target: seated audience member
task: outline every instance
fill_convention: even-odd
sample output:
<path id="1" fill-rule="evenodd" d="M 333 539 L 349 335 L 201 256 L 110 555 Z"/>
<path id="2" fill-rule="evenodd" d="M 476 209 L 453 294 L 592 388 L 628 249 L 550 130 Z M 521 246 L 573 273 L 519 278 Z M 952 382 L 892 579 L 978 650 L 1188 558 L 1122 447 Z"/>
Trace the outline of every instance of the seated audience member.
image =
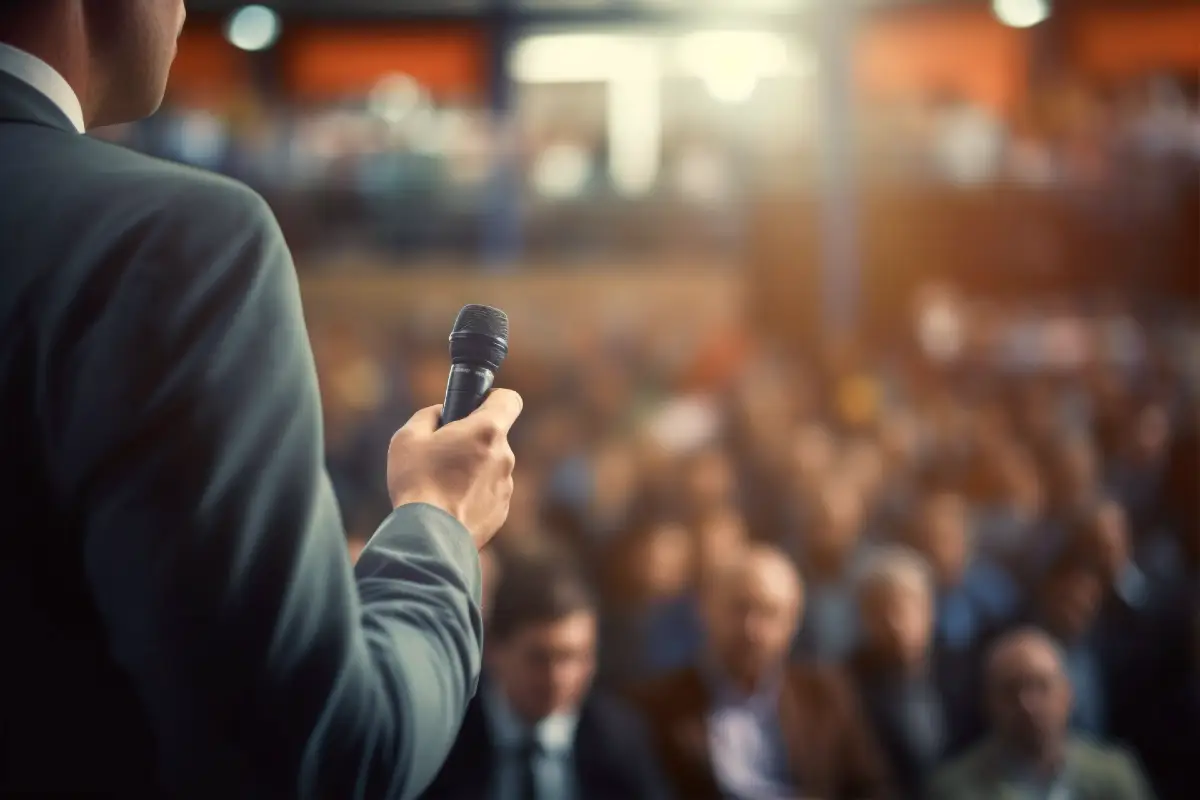
<path id="1" fill-rule="evenodd" d="M 976 513 L 974 521 L 979 551 L 984 557 L 1005 568 L 1020 581 L 1030 579 L 1032 568 L 1030 553 L 1035 552 L 1048 532 L 1042 514 L 1044 504 L 1042 484 L 1036 460 L 1025 450 L 1016 446 L 1007 446 L 1000 449 L 997 457 L 985 466 L 989 472 L 987 482 L 988 500 Z"/>
<path id="2" fill-rule="evenodd" d="M 1105 501 L 1094 506 L 1077 521 L 1064 548 L 1068 558 L 1084 561 L 1098 570 L 1104 582 L 1104 593 L 1093 641 L 1107 674 L 1109 709 L 1107 734 L 1122 739 L 1133 739 L 1153 721 L 1143 719 L 1146 708 L 1140 697 L 1157 689 L 1174 641 L 1178 638 L 1169 587 L 1160 577 L 1151 575 L 1136 562 L 1124 509 L 1116 502 Z"/>
<path id="3" fill-rule="evenodd" d="M 989 654 L 986 672 L 988 706 L 994 734 L 959 759 L 942 768 L 932 779 L 928 800 L 990 800 L 994 798 L 1103 798 L 1107 800 L 1150 800 L 1153 794 L 1134 758 L 1117 749 L 1105 747 L 1071 735 L 1067 724 L 1073 697 L 1059 648 L 1047 635 L 1035 629 L 1024 629 L 1007 634 L 997 641 Z"/>
<path id="4" fill-rule="evenodd" d="M 861 542 L 864 513 L 862 499 L 857 490 L 842 480 L 828 480 L 812 495 L 799 535 L 797 559 L 806 584 L 805 617 L 796 642 L 797 653 L 805 657 L 840 663 L 856 646 L 858 639 L 857 611 L 853 587 L 853 573 L 864 552 Z"/>
<path id="5" fill-rule="evenodd" d="M 571 563 L 547 552 L 506 561 L 505 574 L 494 597 L 483 679 L 445 765 L 424 797 L 433 800 L 605 800 L 616 798 L 666 798 L 666 788 L 652 760 L 648 740 L 635 714 L 591 688 L 596 648 L 596 606 L 586 584 Z"/>
<path id="6" fill-rule="evenodd" d="M 703 645 L 703 629 L 694 588 L 694 578 L 697 550 L 691 531 L 672 516 L 648 510 L 615 545 L 610 557 L 607 580 L 607 599 L 603 624 L 602 678 L 607 684 L 618 685 L 693 664 Z"/>
<path id="7" fill-rule="evenodd" d="M 1072 691 L 1073 701 L 1068 721 L 1071 732 L 1101 739 L 1108 733 L 1110 682 L 1101 651 L 1096 641 L 1097 623 L 1104 592 L 1104 583 L 1101 574 L 1088 563 L 1064 554 L 1042 576 L 1034 604 L 1026 615 L 1026 623 L 1045 629 L 1060 648 L 1065 672 Z"/>
<path id="8" fill-rule="evenodd" d="M 951 651 L 968 651 L 991 631 L 1011 620 L 1019 609 L 1021 594 L 1017 583 L 1009 574 L 974 551 L 966 503 L 958 493 L 934 490 L 924 498 L 910 533 L 910 543 L 932 566 L 937 595 L 934 636 L 937 645 Z"/>
<path id="9" fill-rule="evenodd" d="M 788 649 L 801 615 L 802 585 L 793 565 L 781 551 L 754 544 L 710 581 L 703 600 L 711 650 L 703 664 L 671 674 L 640 688 L 636 694 L 650 724 L 654 746 L 678 796 L 692 800 L 736 797 L 740 800 L 779 800 L 802 797 L 842 800 L 882 797 L 887 794 L 881 758 L 850 687 L 833 667 L 788 664 Z"/>
<path id="10" fill-rule="evenodd" d="M 976 665 L 933 646 L 934 587 L 930 567 L 917 553 L 902 547 L 887 547 L 874 554 L 858 579 L 858 598 L 864 637 L 862 645 L 848 664 L 867 716 L 890 763 L 892 774 L 902 797 L 916 797 L 938 763 L 959 744 L 967 741 L 977 727 L 970 712 L 978 702 L 972 683 Z"/>

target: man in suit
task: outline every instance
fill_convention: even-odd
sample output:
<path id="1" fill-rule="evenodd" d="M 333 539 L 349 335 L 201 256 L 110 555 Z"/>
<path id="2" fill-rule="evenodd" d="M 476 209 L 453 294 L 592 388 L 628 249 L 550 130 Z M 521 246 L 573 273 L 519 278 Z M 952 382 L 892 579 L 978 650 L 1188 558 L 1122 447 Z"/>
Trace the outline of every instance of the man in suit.
<path id="1" fill-rule="evenodd" d="M 506 433 L 521 408 L 517 396 L 499 391 L 470 419 L 438 429 L 438 408 L 421 410 L 391 441 L 387 479 L 394 508 L 352 569 L 340 516 L 324 467 L 319 394 L 291 258 L 273 216 L 260 197 L 231 181 L 150 159 L 81 135 L 85 128 L 144 117 L 160 102 L 184 12 L 181 0 L 0 0 L 0 440 L 0 622 L 6 635 L 0 667 L 0 793 L 124 796 L 412 798 L 431 781 L 453 741 L 482 664 L 478 550 L 504 522 L 511 490 L 512 456 Z"/>
<path id="2" fill-rule="evenodd" d="M 863 634 L 862 644 L 847 665 L 867 717 L 887 758 L 900 797 L 916 798 L 930 775 L 946 755 L 965 745 L 976 732 L 975 715 L 971 713 L 979 698 L 974 686 L 975 658 L 961 650 L 939 647 L 933 638 L 935 582 L 932 569 L 920 555 L 904 547 L 882 546 L 867 561 L 856 583 Z"/>
<path id="3" fill-rule="evenodd" d="M 1070 798 L 1074 800 L 1150 800 L 1152 793 L 1135 760 L 1121 751 L 1070 736 L 1068 723 L 1072 694 L 1059 649 L 1048 635 L 1032 627 L 1007 634 L 998 640 L 990 653 L 986 672 L 988 703 L 995 735 L 943 769 L 933 778 L 928 796 L 933 800 L 990 800 L 1034 798 Z"/>
<path id="4" fill-rule="evenodd" d="M 846 679 L 834 667 L 787 664 L 788 651 L 802 615 L 802 586 L 793 564 L 782 552 L 766 546 L 751 546 L 711 580 L 703 603 L 711 650 L 703 662 L 667 676 L 634 692 L 651 726 L 655 747 L 678 796 L 696 800 L 731 798 L 739 800 L 782 800 L 799 797 L 826 800 L 864 800 L 889 794 L 880 754 Z"/>
<path id="5" fill-rule="evenodd" d="M 668 794 L 653 760 L 646 735 L 633 713 L 590 687 L 595 668 L 596 606 L 590 591 L 572 565 L 554 554 L 533 553 L 508 560 L 496 593 L 489 625 L 485 678 L 444 768 L 425 795 L 425 800 L 660 800 Z"/>

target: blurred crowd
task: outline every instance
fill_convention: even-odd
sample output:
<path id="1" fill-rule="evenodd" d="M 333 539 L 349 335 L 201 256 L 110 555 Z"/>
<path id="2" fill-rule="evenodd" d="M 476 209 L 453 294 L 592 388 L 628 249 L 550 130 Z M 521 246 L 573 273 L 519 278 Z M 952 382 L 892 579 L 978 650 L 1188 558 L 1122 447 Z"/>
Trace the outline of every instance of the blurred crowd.
<path id="1" fill-rule="evenodd" d="M 458 745 L 429 797 L 867 798 L 871 797 L 1190 798 L 1200 774 L 1200 490 L 1196 340 L 1125 320 L 1137 348 L 1115 346 L 1110 326 L 1081 326 L 1075 339 L 1092 337 L 1091 357 L 1009 360 L 945 357 L 921 331 L 875 348 L 777 352 L 745 342 L 663 358 L 644 342 L 584 337 L 570 353 L 515 352 L 500 381 L 524 394 L 526 410 L 512 436 L 519 469 L 509 522 L 484 557 L 488 640 L 484 683 Z M 330 469 L 357 548 L 388 507 L 380 467 L 389 434 L 412 408 L 439 401 L 447 372 L 444 345 L 411 333 L 374 352 L 347 326 L 313 328 L 326 406 Z M 516 745 L 531 732 L 533 750 Z"/>
<path id="2" fill-rule="evenodd" d="M 502 124 L 471 98 L 432 98 L 400 75 L 382 80 L 378 92 L 320 105 L 290 106 L 243 96 L 221 108 L 171 107 L 140 125 L 100 132 L 141 150 L 235 176 L 272 200 L 294 250 L 366 249 L 388 253 L 473 256 L 504 243 L 508 223 L 525 252 L 564 258 L 613 253 L 735 255 L 744 242 L 740 213 L 747 195 L 780 184 L 800 192 L 817 184 L 824 155 L 815 90 L 810 83 L 783 78 L 762 82 L 753 98 L 731 108 L 707 96 L 697 79 L 663 86 L 662 130 L 644 130 L 642 146 L 661 160 L 653 178 L 635 193 L 625 192 L 614 178 L 614 154 L 605 121 L 608 101 L 602 84 L 520 86 L 515 118 Z M 1040 89 L 1021 109 L 1005 117 L 953 91 L 863 99 L 855 122 L 858 173 L 869 186 L 1012 187 L 1065 194 L 1088 212 L 1091 227 L 1148 225 L 1175 212 L 1179 190 L 1194 190 L 1200 159 L 1200 88 L 1193 77 L 1162 76 L 1107 86 L 1073 81 Z"/>

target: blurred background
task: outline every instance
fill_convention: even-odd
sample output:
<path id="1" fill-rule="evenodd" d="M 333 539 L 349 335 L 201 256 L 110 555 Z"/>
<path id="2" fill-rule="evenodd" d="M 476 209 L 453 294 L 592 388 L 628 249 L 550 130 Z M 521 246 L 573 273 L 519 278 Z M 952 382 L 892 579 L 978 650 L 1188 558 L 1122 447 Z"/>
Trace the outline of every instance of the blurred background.
<path id="1" fill-rule="evenodd" d="M 796 656 L 838 663 L 862 646 L 850 592 L 852 555 L 900 541 L 944 568 L 936 612 L 959 622 L 934 627 L 929 648 L 966 649 L 1037 604 L 1047 567 L 1066 551 L 1111 567 L 1104 600 L 1081 625 L 1112 634 L 1085 640 L 1104 680 L 1079 681 L 1075 695 L 1108 710 L 1086 718 L 1089 733 L 1133 748 L 1163 797 L 1185 797 L 1200 761 L 1158 722 L 1200 729 L 1196 633 L 1200 564 L 1195 431 L 1200 411 L 1200 4 L 1190 0 L 285 0 L 264 5 L 192 0 L 165 108 L 151 120 L 96 135 L 243 180 L 270 200 L 296 256 L 324 393 L 329 464 L 355 547 L 389 510 L 382 469 L 389 436 L 415 408 L 441 400 L 447 370 L 446 333 L 462 303 L 496 304 L 512 317 L 512 353 L 499 382 L 523 392 L 527 409 L 513 436 L 519 467 L 512 517 L 488 562 L 548 540 L 581 555 L 602 598 L 598 681 L 614 687 L 693 662 L 704 643 L 685 634 L 704 569 L 747 540 L 770 541 L 794 556 L 811 590 Z M 971 577 L 986 567 L 1012 583 L 1011 598 L 1001 604 Z M 1144 577 L 1144 597 L 1117 591 L 1129 569 Z"/>

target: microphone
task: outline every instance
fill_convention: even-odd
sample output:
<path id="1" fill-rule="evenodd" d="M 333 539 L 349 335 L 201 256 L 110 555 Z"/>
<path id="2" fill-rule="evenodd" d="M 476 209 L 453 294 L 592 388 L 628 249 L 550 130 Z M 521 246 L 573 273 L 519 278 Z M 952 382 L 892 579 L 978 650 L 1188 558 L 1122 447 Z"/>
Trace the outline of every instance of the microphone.
<path id="1" fill-rule="evenodd" d="M 509 325 L 507 316 L 502 310 L 482 305 L 467 305 L 460 310 L 449 338 L 451 365 L 441 417 L 442 425 L 465 418 L 479 407 L 492 387 L 495 377 L 508 352 Z"/>

